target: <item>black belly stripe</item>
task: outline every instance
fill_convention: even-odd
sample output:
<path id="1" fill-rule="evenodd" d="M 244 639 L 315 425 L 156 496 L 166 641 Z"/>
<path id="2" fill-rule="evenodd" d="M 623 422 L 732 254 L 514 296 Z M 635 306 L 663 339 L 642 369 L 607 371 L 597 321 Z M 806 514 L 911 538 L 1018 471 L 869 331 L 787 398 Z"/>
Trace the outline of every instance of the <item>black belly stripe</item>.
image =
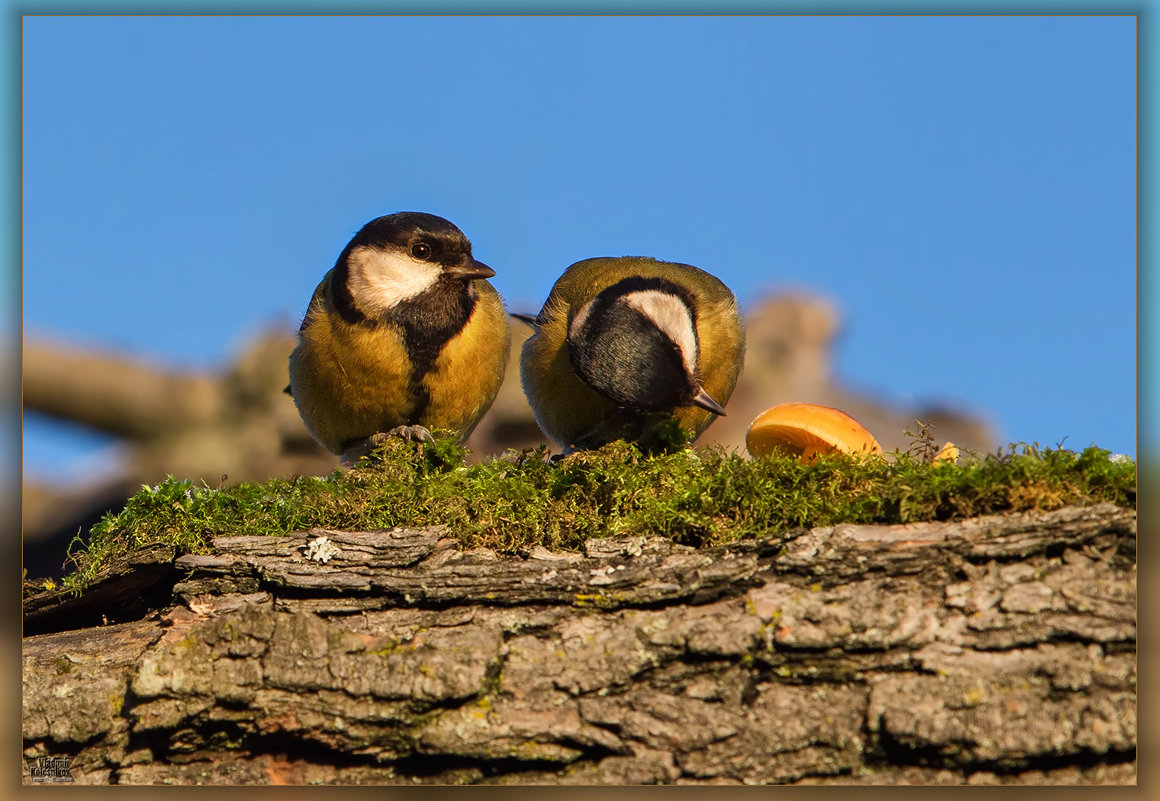
<path id="1" fill-rule="evenodd" d="M 411 364 L 411 381 L 415 389 L 416 401 L 409 424 L 417 424 L 425 414 L 431 399 L 429 390 L 423 383 L 423 378 L 433 370 L 438 357 L 449 341 L 461 332 L 473 314 L 477 300 L 477 293 L 470 283 L 459 281 L 442 281 L 430 290 L 414 298 L 399 303 L 384 316 L 383 321 L 399 329 Z"/>

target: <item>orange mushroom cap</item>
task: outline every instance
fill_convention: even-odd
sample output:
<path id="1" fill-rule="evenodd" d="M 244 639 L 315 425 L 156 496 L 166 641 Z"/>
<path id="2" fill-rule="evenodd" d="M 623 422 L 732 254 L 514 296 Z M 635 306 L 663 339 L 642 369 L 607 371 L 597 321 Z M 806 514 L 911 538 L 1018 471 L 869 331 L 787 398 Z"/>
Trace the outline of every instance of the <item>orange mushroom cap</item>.
<path id="1" fill-rule="evenodd" d="M 774 406 L 761 413 L 750 425 L 746 439 L 747 449 L 752 456 L 764 456 L 778 450 L 800 457 L 801 461 L 808 463 L 813 461 L 816 455 L 838 452 L 855 455 L 882 454 L 881 448 L 869 431 L 847 414 L 836 408 L 803 402 L 791 402 Z"/>

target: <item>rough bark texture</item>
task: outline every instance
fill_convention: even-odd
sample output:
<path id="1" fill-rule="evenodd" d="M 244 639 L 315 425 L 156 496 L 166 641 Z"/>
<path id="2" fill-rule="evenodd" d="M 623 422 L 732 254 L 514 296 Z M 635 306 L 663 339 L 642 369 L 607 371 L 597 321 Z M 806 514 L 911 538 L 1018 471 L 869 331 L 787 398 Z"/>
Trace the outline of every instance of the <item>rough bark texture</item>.
<path id="1" fill-rule="evenodd" d="M 135 596 L 172 589 L 175 602 L 149 618 L 24 638 L 24 756 L 69 756 L 78 783 L 1134 783 L 1136 754 L 1136 512 L 1106 505 L 906 526 L 841 525 L 699 551 L 647 536 L 589 541 L 586 554 L 532 551 L 515 559 L 460 549 L 438 529 L 361 532 L 312 531 L 285 538 L 218 538 L 213 556 L 182 556 L 170 570 L 164 550 L 153 549 L 93 591 L 107 603 L 136 575 Z M 85 618 L 82 600 L 54 597 L 26 606 L 26 625 L 50 629 Z"/>

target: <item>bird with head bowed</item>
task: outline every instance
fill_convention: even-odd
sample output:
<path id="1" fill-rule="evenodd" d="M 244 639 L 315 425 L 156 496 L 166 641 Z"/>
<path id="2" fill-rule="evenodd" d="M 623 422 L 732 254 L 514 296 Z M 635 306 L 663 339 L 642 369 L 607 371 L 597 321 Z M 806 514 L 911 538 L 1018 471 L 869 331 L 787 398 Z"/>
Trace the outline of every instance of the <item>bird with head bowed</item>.
<path id="1" fill-rule="evenodd" d="M 570 266 L 556 282 L 537 318 L 524 318 L 535 330 L 522 348 L 521 380 L 539 427 L 564 451 L 595 448 L 618 438 L 644 442 L 660 422 L 674 421 L 693 439 L 702 432 L 723 410 L 736 385 L 744 356 L 744 334 L 735 296 L 718 278 L 693 266 L 640 257 L 586 259 Z"/>

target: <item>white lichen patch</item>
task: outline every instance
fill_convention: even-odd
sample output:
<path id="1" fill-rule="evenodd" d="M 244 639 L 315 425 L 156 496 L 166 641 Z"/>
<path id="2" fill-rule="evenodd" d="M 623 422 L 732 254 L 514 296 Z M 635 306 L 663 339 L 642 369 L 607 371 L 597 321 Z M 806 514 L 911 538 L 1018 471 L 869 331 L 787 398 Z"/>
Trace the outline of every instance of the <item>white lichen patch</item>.
<path id="1" fill-rule="evenodd" d="M 328 562 L 330 559 L 341 555 L 341 550 L 325 536 L 320 536 L 303 546 L 305 558 L 324 563 Z"/>

